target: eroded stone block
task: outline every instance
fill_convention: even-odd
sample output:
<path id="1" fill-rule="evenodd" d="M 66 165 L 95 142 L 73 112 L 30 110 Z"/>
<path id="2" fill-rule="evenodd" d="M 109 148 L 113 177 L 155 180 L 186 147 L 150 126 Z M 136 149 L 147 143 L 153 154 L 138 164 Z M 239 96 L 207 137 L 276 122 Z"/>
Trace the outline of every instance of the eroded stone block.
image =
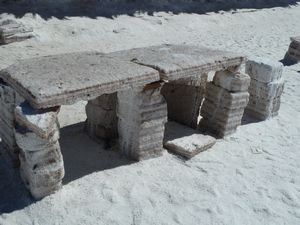
<path id="1" fill-rule="evenodd" d="M 15 130 L 16 143 L 20 149 L 20 170 L 21 176 L 26 186 L 30 191 L 34 198 L 38 199 L 50 194 L 57 190 L 61 187 L 61 183 L 64 176 L 64 169 L 63 158 L 61 154 L 59 142 L 59 126 L 57 118 L 59 107 L 51 108 L 53 109 L 36 110 L 32 108 L 26 101 L 15 108 L 16 123 Z"/>
<path id="2" fill-rule="evenodd" d="M 274 61 L 265 58 L 255 57 L 257 58 L 252 58 L 247 61 L 246 64 L 246 73 L 253 79 L 263 83 L 267 83 L 280 79 L 282 75 L 283 65 L 282 63 Z"/>
<path id="3" fill-rule="evenodd" d="M 175 122 L 167 122 L 166 125 L 164 140 L 164 147 L 168 150 L 174 153 L 182 156 L 189 159 L 193 157 L 201 152 L 206 150 L 213 146 L 216 142 L 216 139 L 214 137 L 197 133 L 197 131 L 188 127 L 181 125 Z"/>
<path id="4" fill-rule="evenodd" d="M 196 128 L 198 123 L 198 118 L 201 104 L 204 96 L 207 78 L 207 74 L 203 74 L 196 77 L 192 77 L 188 79 L 182 79 L 167 83 L 162 87 L 162 94 L 165 98 L 167 103 L 168 111 L 168 118 L 179 123 L 186 125 L 193 128 Z"/>
<path id="5" fill-rule="evenodd" d="M 266 100 L 264 101 L 269 101 L 275 98 L 276 98 L 280 97 L 283 91 L 284 87 L 284 79 L 282 78 L 278 79 L 280 80 L 271 81 L 273 82 L 265 83 L 259 82 L 253 79 L 251 81 L 250 88 L 249 86 L 250 99 L 254 97 L 254 98 L 257 97 L 258 98 Z"/>
<path id="6" fill-rule="evenodd" d="M 224 71 L 220 71 L 216 72 L 215 77 L 214 75 L 213 82 L 214 84 L 223 88 L 231 92 L 245 92 L 247 91 L 250 84 L 250 77 L 246 74 L 245 74 L 238 72 L 232 72 L 228 70 L 222 70 Z"/>
<path id="7" fill-rule="evenodd" d="M 118 135 L 118 125 L 117 127 L 118 119 L 116 114 L 117 100 L 117 92 L 112 94 L 106 94 L 101 96 L 94 100 L 89 101 L 86 107 L 87 120 L 86 121 L 85 128 L 91 138 L 96 139 L 100 138 L 101 139 L 107 139 L 116 138 Z"/>
<path id="8" fill-rule="evenodd" d="M 206 88 L 205 99 L 207 99 L 214 103 L 216 105 L 220 107 L 229 108 L 231 109 L 236 108 L 241 108 L 246 106 L 248 102 L 249 98 L 249 93 L 247 92 L 236 92 L 234 93 L 230 92 L 223 88 L 219 87 L 215 85 L 211 82 L 208 82 Z"/>
<path id="9" fill-rule="evenodd" d="M 137 160 L 141 160 L 153 157 L 156 157 L 161 155 L 163 151 L 163 147 L 164 125 L 167 121 L 167 106 L 163 97 L 160 93 L 160 86 L 153 89 L 147 89 L 139 88 L 118 92 L 118 106 L 117 111 L 118 119 L 119 143 L 121 151 L 130 158 Z"/>

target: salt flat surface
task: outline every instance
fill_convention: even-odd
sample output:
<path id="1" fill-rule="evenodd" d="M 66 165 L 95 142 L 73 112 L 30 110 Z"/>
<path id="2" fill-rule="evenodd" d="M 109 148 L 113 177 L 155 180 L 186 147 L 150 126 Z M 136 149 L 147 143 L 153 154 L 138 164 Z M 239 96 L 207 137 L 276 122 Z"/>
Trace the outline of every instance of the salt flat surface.
<path id="1" fill-rule="evenodd" d="M 1 155 L 0 157 L 0 225 L 50 224 L 189 224 L 224 224 L 228 225 L 253 224 L 281 224 L 296 225 L 300 224 L 300 91 L 300 64 L 284 67 L 283 74 L 286 84 L 282 97 L 282 104 L 278 117 L 262 122 L 251 121 L 238 128 L 238 132 L 224 140 L 219 140 L 210 150 L 201 153 L 187 162 L 171 154 L 138 163 L 133 163 L 121 157 L 114 151 L 103 151 L 107 144 L 99 145 L 92 141 L 84 133 L 68 129 L 70 124 L 85 120 L 84 102 L 62 108 L 60 118 L 62 129 L 62 150 L 66 165 L 66 174 L 65 185 L 61 191 L 38 202 L 32 200 L 13 171 L 6 168 Z M 109 52 L 139 47 L 169 43 L 174 44 L 187 44 L 245 53 L 251 56 L 262 56 L 278 61 L 284 57 L 290 43 L 290 37 L 299 36 L 300 32 L 299 20 L 300 16 L 300 6 L 288 8 L 278 8 L 259 10 L 250 12 L 242 11 L 233 14 L 229 12 L 205 15 L 187 14 L 156 13 L 152 16 L 139 14 L 134 17 L 123 15 L 113 19 L 99 18 L 69 18 L 62 20 L 51 18 L 46 21 L 37 16 L 28 15 L 19 19 L 32 24 L 38 38 L 0 47 L 0 68 L 4 68 L 18 59 L 28 58 L 37 56 L 87 50 Z M 11 16 L 1 15 L 6 18 Z"/>

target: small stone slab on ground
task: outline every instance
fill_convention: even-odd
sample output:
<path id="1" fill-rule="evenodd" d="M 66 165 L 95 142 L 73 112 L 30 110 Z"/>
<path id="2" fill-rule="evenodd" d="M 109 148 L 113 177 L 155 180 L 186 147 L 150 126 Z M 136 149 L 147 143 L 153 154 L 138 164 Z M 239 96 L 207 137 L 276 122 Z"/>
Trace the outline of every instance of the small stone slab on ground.
<path id="1" fill-rule="evenodd" d="M 28 101 L 35 108 L 47 108 L 67 104 L 72 104 L 80 100 L 89 100 L 94 99 L 100 95 L 133 88 L 143 86 L 149 83 L 155 82 L 160 80 L 159 73 L 155 70 L 151 68 L 127 61 L 116 60 L 101 53 L 93 52 L 83 52 L 79 53 L 75 53 L 49 56 L 29 59 L 18 62 L 0 72 L 0 77 Z"/>
<path id="2" fill-rule="evenodd" d="M 175 122 L 171 122 L 166 123 L 165 128 L 164 147 L 168 150 L 189 159 L 193 157 L 199 153 L 208 149 L 212 147 L 216 143 L 216 139 L 211 136 L 198 133 L 197 131 L 188 127 Z"/>
<path id="3" fill-rule="evenodd" d="M 116 59 L 117 59 L 130 61 L 156 69 L 160 72 L 161 79 L 170 81 L 194 76 L 212 71 L 218 71 L 233 67 L 238 67 L 246 58 L 242 55 L 230 52 L 211 49 L 209 48 L 185 45 L 160 45 L 158 46 L 153 46 L 145 48 L 139 48 L 110 53 L 108 55 Z"/>

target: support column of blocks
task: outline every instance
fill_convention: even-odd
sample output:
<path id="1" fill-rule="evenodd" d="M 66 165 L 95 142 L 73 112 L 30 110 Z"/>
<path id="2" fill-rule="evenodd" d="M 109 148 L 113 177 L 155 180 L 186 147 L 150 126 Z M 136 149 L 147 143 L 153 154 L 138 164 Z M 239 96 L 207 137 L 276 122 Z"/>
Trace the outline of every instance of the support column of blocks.
<path id="1" fill-rule="evenodd" d="M 168 112 L 168 118 L 179 123 L 193 128 L 197 128 L 199 113 L 201 104 L 204 97 L 205 90 L 207 79 L 207 74 L 201 74 L 195 77 L 185 78 L 169 82 L 164 85 L 161 92 L 165 98 L 167 102 Z"/>
<path id="2" fill-rule="evenodd" d="M 141 160 L 161 156 L 163 152 L 163 148 L 164 126 L 167 121 L 167 105 L 165 100 L 161 93 L 161 83 L 155 83 L 149 85 L 144 88 L 137 88 L 118 92 L 118 106 L 117 111 L 118 119 L 119 143 L 122 153 L 135 160 Z"/>
<path id="3" fill-rule="evenodd" d="M 5 158 L 12 167 L 19 167 L 19 160 L 18 153 L 19 155 L 19 150 L 16 143 L 14 133 L 14 122 L 15 120 L 14 115 L 14 111 L 16 106 L 23 101 L 23 98 L 18 95 L 12 88 L 8 86 L 3 82 L 0 81 L 0 135 L 2 142 L 3 147 L 3 151 Z"/>
<path id="4" fill-rule="evenodd" d="M 225 137 L 223 136 L 229 135 L 235 132 L 237 127 L 241 124 L 242 117 L 244 113 L 244 110 L 248 103 L 249 99 L 249 95 L 247 91 L 250 83 L 250 78 L 248 75 L 237 72 L 232 72 L 227 70 L 225 71 L 220 71 L 215 74 L 213 81 L 208 83 L 206 89 L 205 99 L 201 108 L 201 114 L 202 118 L 199 124 L 199 129 L 212 132 L 213 133 L 220 137 Z"/>
<path id="5" fill-rule="evenodd" d="M 44 197 L 52 193 L 61 188 L 62 182 L 64 175 L 64 165 L 59 143 L 59 126 L 57 118 L 59 107 L 45 110 L 35 110 L 28 104 L 25 102 L 16 107 L 15 113 L 16 120 L 15 135 L 17 144 L 20 149 L 20 171 L 22 179 L 34 198 L 39 199 Z"/>
<path id="6" fill-rule="evenodd" d="M 247 61 L 246 66 L 246 73 L 251 77 L 251 81 L 249 89 L 250 97 L 249 103 L 246 109 L 247 114 L 257 119 L 264 120 L 277 115 L 280 108 L 280 98 L 284 88 L 284 80 L 282 77 L 282 73 L 283 65 L 279 62 L 274 62 L 268 59 L 260 58 L 254 58 Z"/>
<path id="7" fill-rule="evenodd" d="M 91 138 L 96 140 L 101 139 L 108 139 L 117 138 L 118 134 L 118 119 L 116 114 L 117 100 L 117 92 L 112 94 L 105 94 L 101 96 L 96 99 L 89 101 L 86 107 L 87 121 L 86 119 L 85 129 Z"/>

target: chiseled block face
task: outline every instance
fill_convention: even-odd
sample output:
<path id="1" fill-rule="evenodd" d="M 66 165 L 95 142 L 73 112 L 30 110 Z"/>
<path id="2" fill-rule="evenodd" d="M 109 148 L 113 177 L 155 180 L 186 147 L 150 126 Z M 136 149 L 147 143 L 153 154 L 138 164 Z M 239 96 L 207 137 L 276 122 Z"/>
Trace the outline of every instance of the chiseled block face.
<path id="1" fill-rule="evenodd" d="M 207 85 L 206 89 L 205 98 L 212 102 L 218 107 L 222 107 L 231 109 L 236 108 L 241 108 L 246 106 L 248 102 L 249 98 L 249 93 L 247 92 L 238 92 L 234 93 L 230 92 L 223 88 L 215 85 L 211 82 L 210 81 Z"/>
<path id="2" fill-rule="evenodd" d="M 281 78 L 278 80 L 267 83 L 262 83 L 255 80 L 251 80 L 251 83 L 249 88 L 250 98 L 250 99 L 254 97 L 255 98 L 259 98 L 263 100 L 268 101 L 272 100 L 272 99 L 280 97 L 284 89 L 284 85 L 285 83 L 283 78 Z"/>
<path id="3" fill-rule="evenodd" d="M 256 57 L 258 58 L 253 58 L 249 59 L 246 63 L 246 73 L 253 79 L 263 83 L 267 83 L 280 79 L 282 75 L 283 65 L 282 63 L 274 61 L 264 58 Z"/>
<path id="4" fill-rule="evenodd" d="M 214 120 L 216 121 L 205 119 L 207 118 L 202 118 L 200 121 L 199 125 L 199 129 L 202 130 L 209 131 L 213 133 L 219 137 L 223 137 L 231 134 L 235 132 L 237 128 L 241 123 L 226 123 L 219 121 Z"/>
<path id="5" fill-rule="evenodd" d="M 120 147 L 122 152 L 129 157 L 135 160 L 141 160 L 162 155 L 163 149 L 164 124 L 167 122 L 167 106 L 163 97 L 160 93 L 160 88 L 145 90 L 141 88 L 118 92 L 118 105 L 117 114 L 119 119 L 118 123 L 119 139 Z"/>
<path id="6" fill-rule="evenodd" d="M 267 101 L 262 100 L 259 98 L 253 98 L 255 97 L 251 98 L 247 107 L 247 111 L 251 111 L 256 112 L 263 115 L 266 115 L 266 117 L 269 117 L 273 115 L 274 113 L 279 111 L 281 102 L 280 101 L 280 97 L 274 98 L 273 100 Z"/>
<path id="7" fill-rule="evenodd" d="M 224 71 L 220 71 L 216 72 L 215 77 L 214 75 L 213 82 L 214 84 L 223 88 L 231 92 L 245 92 L 247 91 L 250 84 L 250 77 L 246 74 L 245 74 L 238 72 L 233 72 L 226 70 L 222 70 Z"/>

